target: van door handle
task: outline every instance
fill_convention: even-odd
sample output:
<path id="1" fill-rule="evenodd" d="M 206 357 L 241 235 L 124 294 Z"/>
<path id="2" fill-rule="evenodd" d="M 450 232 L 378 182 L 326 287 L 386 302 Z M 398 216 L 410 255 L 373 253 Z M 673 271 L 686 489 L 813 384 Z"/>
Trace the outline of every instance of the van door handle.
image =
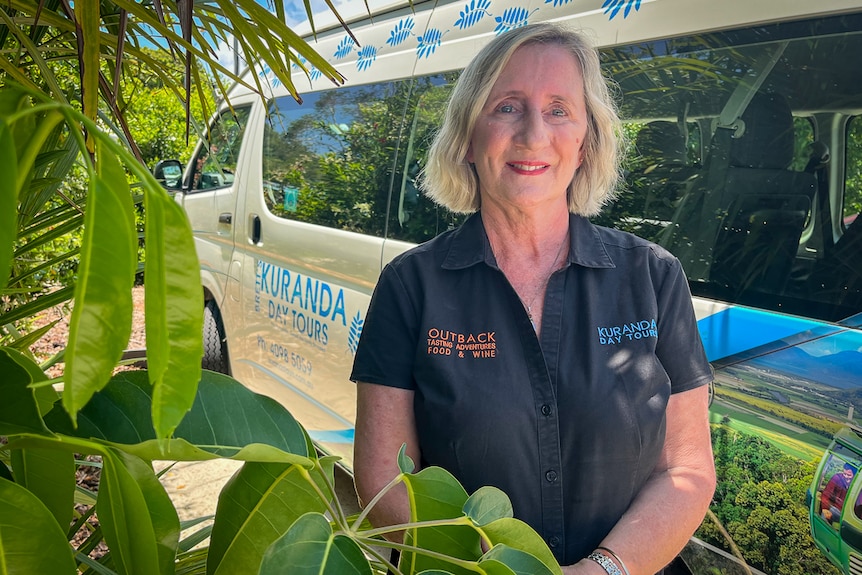
<path id="1" fill-rule="evenodd" d="M 221 213 L 218 218 L 218 222 L 221 224 L 226 224 L 230 225 L 232 222 L 232 214 L 230 213 Z"/>
<path id="2" fill-rule="evenodd" d="M 251 239 L 252 243 L 257 244 L 260 242 L 261 236 L 261 221 L 259 215 L 252 215 L 251 228 L 252 228 Z"/>

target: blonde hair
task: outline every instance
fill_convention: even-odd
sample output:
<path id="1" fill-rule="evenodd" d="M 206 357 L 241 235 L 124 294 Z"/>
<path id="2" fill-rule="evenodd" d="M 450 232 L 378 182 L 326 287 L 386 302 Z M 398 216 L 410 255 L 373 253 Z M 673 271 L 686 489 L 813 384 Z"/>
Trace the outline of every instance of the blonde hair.
<path id="1" fill-rule="evenodd" d="M 583 161 L 567 190 L 569 212 L 590 217 L 599 213 L 603 205 L 612 199 L 621 176 L 620 165 L 624 142 L 616 107 L 607 82 L 602 74 L 597 51 L 579 34 L 555 24 L 542 23 L 525 26 L 501 34 L 484 47 L 462 72 L 452 92 L 441 127 L 429 151 L 420 186 L 429 198 L 456 213 L 472 213 L 480 208 L 479 183 L 475 171 L 466 159 L 474 127 L 495 82 L 515 51 L 525 45 L 541 43 L 561 46 L 569 51 L 580 65 L 583 78 L 588 125 L 583 152 Z"/>

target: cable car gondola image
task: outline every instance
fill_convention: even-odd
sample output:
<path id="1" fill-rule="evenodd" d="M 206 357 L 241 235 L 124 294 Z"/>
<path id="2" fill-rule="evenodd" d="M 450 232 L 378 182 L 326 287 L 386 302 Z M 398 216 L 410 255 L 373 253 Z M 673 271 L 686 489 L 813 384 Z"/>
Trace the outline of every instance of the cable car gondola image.
<path id="1" fill-rule="evenodd" d="M 849 425 L 837 432 L 820 462 L 812 484 L 807 494 L 811 532 L 816 545 L 827 558 L 845 574 L 852 575 L 862 574 L 862 479 L 859 472 L 862 467 L 862 429 Z"/>

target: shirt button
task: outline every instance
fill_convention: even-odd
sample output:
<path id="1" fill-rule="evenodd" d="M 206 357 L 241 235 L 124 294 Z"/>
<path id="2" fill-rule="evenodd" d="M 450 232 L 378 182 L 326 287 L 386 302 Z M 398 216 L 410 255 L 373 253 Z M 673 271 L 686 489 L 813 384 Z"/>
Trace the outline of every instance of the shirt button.
<path id="1" fill-rule="evenodd" d="M 545 476 L 547 481 L 552 483 L 556 481 L 558 476 L 556 471 L 554 470 L 550 470 L 546 472 Z"/>
<path id="2" fill-rule="evenodd" d="M 541 413 L 546 417 L 551 415 L 552 411 L 551 406 L 547 404 L 545 404 L 541 406 Z"/>
<path id="3" fill-rule="evenodd" d="M 556 536 L 551 536 L 548 540 L 548 545 L 552 548 L 553 548 L 557 547 L 560 543 L 560 539 Z"/>

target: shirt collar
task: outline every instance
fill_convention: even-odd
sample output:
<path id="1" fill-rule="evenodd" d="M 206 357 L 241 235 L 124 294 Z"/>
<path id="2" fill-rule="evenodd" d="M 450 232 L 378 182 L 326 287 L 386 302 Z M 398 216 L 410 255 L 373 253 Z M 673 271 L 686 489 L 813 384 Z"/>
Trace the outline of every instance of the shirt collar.
<path id="1" fill-rule="evenodd" d="M 447 254 L 442 264 L 443 269 L 462 269 L 483 262 L 496 269 L 498 267 L 479 213 L 472 214 L 454 233 Z M 569 223 L 570 243 L 567 263 L 592 268 L 612 268 L 616 267 L 605 246 L 597 227 L 584 217 L 570 213 Z"/>

